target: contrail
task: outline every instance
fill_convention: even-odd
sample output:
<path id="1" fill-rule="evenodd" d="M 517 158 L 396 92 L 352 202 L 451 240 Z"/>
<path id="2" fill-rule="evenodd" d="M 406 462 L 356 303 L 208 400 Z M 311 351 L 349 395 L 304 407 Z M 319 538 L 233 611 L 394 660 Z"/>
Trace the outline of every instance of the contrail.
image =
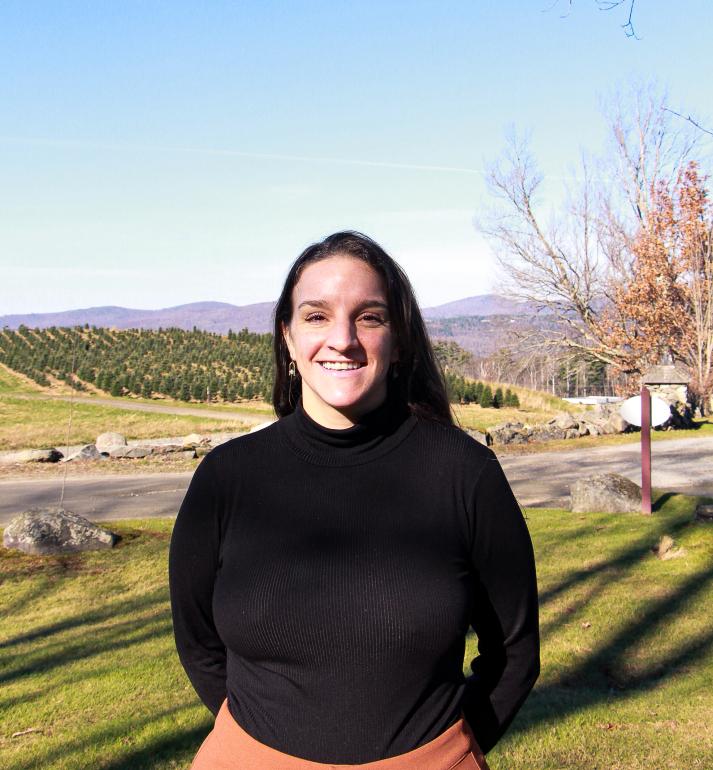
<path id="1" fill-rule="evenodd" d="M 99 143 L 74 140 L 58 140 L 42 138 L 27 138 L 0 135 L 0 142 L 80 149 L 84 148 L 99 149 L 114 151 L 135 151 L 172 152 L 189 154 L 234 157 L 263 160 L 292 161 L 310 163 L 333 164 L 432 172 L 458 173 L 483 176 L 487 173 L 481 169 L 455 166 L 420 164 L 399 163 L 384 161 L 332 157 L 306 156 L 294 154 L 262 153 L 222 148 L 206 148 L 198 147 Z"/>

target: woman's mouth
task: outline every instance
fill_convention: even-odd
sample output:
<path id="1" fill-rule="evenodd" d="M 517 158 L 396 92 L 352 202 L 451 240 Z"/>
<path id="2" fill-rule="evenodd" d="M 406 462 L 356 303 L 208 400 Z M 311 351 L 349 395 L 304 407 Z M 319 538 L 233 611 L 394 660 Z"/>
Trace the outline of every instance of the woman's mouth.
<path id="1" fill-rule="evenodd" d="M 367 364 L 359 362 L 342 362 L 320 361 L 319 364 L 325 369 L 333 371 L 342 371 L 355 370 L 361 368 Z"/>

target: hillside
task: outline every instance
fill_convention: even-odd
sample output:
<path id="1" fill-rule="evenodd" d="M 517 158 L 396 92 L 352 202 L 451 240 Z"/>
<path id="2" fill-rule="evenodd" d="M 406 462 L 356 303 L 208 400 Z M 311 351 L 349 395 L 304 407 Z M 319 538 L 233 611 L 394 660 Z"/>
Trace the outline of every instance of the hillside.
<path id="1" fill-rule="evenodd" d="M 222 336 L 210 332 L 173 329 L 158 331 L 132 330 L 124 331 L 84 327 L 37 329 L 22 327 L 17 331 L 3 330 L 0 334 L 0 363 L 45 387 L 59 380 L 78 391 L 103 392 L 115 396 L 133 395 L 147 397 L 165 396 L 184 401 L 224 400 L 230 402 L 258 397 L 268 399 L 272 386 L 271 334 L 253 334 L 247 330 Z"/>

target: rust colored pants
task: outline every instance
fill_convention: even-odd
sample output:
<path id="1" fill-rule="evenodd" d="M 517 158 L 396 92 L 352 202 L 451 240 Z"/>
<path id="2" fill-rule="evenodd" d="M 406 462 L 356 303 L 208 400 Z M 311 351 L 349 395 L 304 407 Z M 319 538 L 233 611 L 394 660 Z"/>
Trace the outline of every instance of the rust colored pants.
<path id="1" fill-rule="evenodd" d="M 367 770 L 488 770 L 487 764 L 466 721 L 461 719 L 432 741 L 404 754 L 378 761 L 354 765 L 318 763 L 282 753 L 257 741 L 247 733 L 234 721 L 225 700 L 216 718 L 215 726 L 201 746 L 191 766 L 191 770 L 345 770 L 352 768 Z"/>

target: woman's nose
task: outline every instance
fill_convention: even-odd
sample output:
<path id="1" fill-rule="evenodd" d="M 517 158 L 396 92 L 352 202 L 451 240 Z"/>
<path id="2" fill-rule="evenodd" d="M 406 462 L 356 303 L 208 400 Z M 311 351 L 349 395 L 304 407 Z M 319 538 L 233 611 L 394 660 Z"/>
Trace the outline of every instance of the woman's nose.
<path id="1" fill-rule="evenodd" d="M 356 326 L 351 319 L 346 318 L 344 319 L 335 319 L 330 328 L 330 332 L 327 341 L 328 346 L 339 351 L 344 351 L 354 347 L 358 342 L 356 331 Z"/>

